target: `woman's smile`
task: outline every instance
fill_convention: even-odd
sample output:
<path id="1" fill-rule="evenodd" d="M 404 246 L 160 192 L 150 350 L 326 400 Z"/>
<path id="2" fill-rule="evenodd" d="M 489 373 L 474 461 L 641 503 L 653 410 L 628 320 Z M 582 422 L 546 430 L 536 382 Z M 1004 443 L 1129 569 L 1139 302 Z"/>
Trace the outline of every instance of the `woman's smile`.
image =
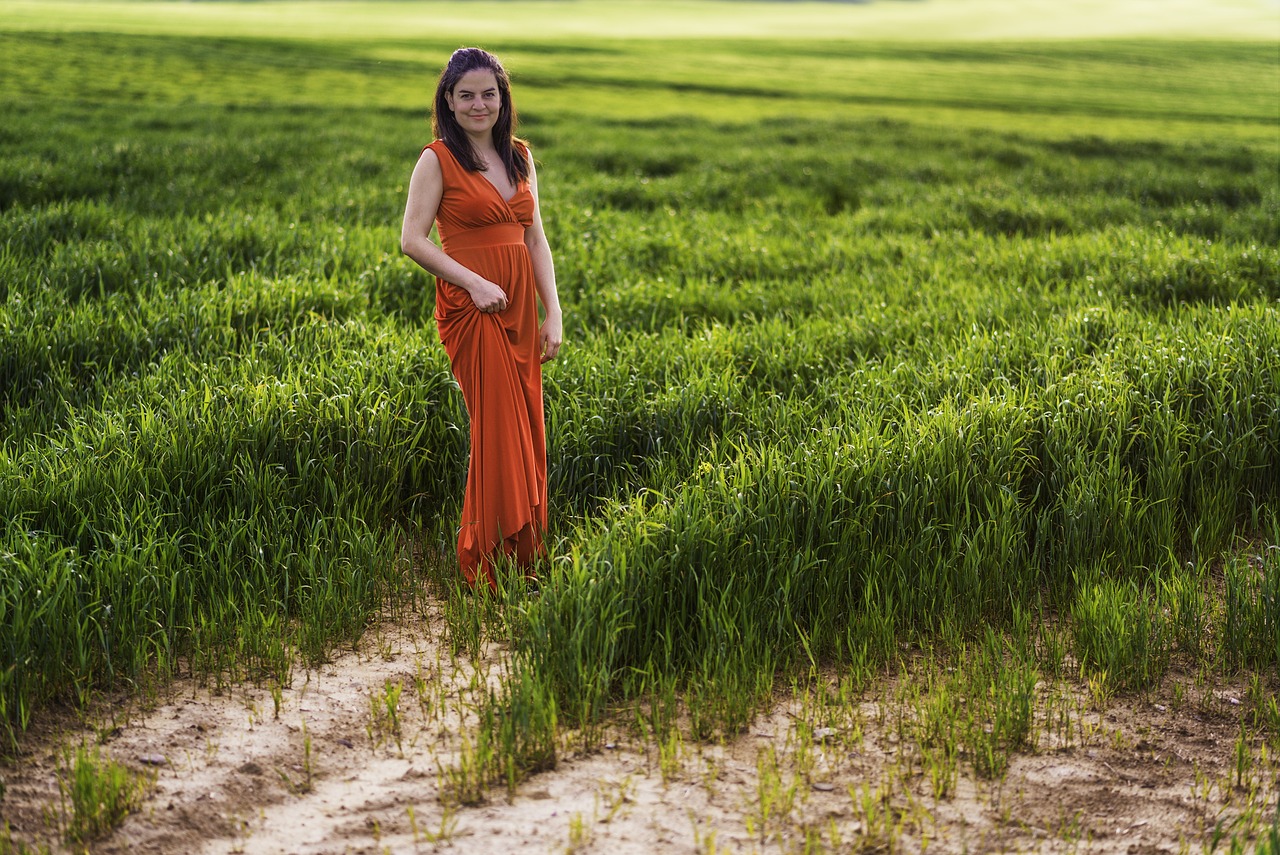
<path id="1" fill-rule="evenodd" d="M 496 78 L 492 72 L 486 69 L 477 69 L 466 73 L 447 96 L 449 105 L 460 125 L 470 131 L 483 132 L 489 129 L 497 121 L 501 108 L 501 101 Z"/>

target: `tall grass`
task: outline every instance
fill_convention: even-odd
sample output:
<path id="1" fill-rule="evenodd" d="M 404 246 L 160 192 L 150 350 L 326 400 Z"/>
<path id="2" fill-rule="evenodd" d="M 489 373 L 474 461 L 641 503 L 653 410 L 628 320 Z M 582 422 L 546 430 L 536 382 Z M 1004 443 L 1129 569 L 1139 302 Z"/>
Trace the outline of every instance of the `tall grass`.
<path id="1" fill-rule="evenodd" d="M 1176 650 L 1263 671 L 1277 663 L 1274 568 L 1280 464 L 1280 193 L 1274 179 L 1276 121 L 1265 90 L 1274 52 L 1248 44 L 879 45 L 706 42 L 651 74 L 657 45 L 510 44 L 543 183 L 543 203 L 570 328 L 567 348 L 547 372 L 553 558 L 540 599 L 483 611 L 454 627 L 465 645 L 492 631 L 512 645 L 510 676 L 484 712 L 459 793 L 553 763 L 559 732 L 569 729 L 589 748 L 613 700 L 647 702 L 654 731 L 669 729 L 677 691 L 700 739 L 740 730 L 771 691 L 775 674 L 802 661 L 837 660 L 862 671 L 896 661 L 904 641 L 986 642 L 986 629 L 1051 616 L 1069 618 L 1075 659 L 1130 686 L 1151 685 Z M 15 741 L 39 709 L 157 669 L 220 678 L 286 674 L 295 654 L 315 658 L 357 635 L 382 604 L 407 600 L 410 542 L 447 543 L 464 473 L 467 422 L 431 321 L 431 281 L 394 251 L 407 174 L 426 133 L 422 104 L 444 44 L 317 42 L 1 33 L 0 238 L 0 720 Z M 1002 753 L 1025 738 L 1016 705 L 987 711 L 999 734 L 965 748 L 997 774 Z M 1207 569 L 1225 561 L 1226 606 L 1220 616 L 1202 604 Z M 796 60 L 817 74 L 818 90 L 790 100 Z M 994 647 L 972 674 L 994 680 Z M 1047 73 L 1066 64 L 1080 70 L 1075 82 Z"/>

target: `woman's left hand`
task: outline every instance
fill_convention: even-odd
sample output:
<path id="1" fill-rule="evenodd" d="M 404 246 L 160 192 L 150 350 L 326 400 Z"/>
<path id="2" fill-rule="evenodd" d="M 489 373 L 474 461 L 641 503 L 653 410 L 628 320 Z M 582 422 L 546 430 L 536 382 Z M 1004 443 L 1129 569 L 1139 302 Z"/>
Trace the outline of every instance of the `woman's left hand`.
<path id="1" fill-rule="evenodd" d="M 556 357 L 562 344 L 562 321 L 559 314 L 548 314 L 540 328 L 541 362 L 546 363 Z"/>

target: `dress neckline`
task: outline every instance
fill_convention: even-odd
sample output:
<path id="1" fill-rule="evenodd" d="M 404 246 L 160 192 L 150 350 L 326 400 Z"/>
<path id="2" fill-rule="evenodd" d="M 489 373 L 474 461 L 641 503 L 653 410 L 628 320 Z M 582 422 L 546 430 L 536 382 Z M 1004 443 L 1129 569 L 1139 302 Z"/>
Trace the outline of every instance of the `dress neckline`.
<path id="1" fill-rule="evenodd" d="M 509 198 L 504 195 L 499 187 L 481 170 L 472 171 L 466 168 L 457 158 L 446 143 L 442 147 L 448 152 L 450 157 L 463 172 L 474 175 L 488 185 L 499 200 L 509 207 L 527 186 L 527 182 L 517 182 L 512 194 Z"/>
<path id="2" fill-rule="evenodd" d="M 477 175 L 491 187 L 496 195 L 506 204 L 511 204 L 521 191 L 521 185 L 517 182 L 514 187 L 512 194 L 509 198 L 504 196 L 501 190 L 496 183 L 491 180 L 484 171 L 478 171 Z"/>

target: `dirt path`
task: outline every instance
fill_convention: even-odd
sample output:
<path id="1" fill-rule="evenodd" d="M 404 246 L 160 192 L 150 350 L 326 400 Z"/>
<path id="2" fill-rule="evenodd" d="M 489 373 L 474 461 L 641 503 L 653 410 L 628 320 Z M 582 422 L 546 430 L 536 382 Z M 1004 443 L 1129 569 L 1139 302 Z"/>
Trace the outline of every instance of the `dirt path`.
<path id="1" fill-rule="evenodd" d="M 592 755 L 562 753 L 556 769 L 526 779 L 510 799 L 500 786 L 482 806 L 454 807 L 442 799 L 476 693 L 495 680 L 496 655 L 476 662 L 449 656 L 436 620 L 415 625 L 370 633 L 361 645 L 313 672 L 299 671 L 288 688 L 239 687 L 220 695 L 181 681 L 149 711 L 106 705 L 84 725 L 32 734 L 18 763 L 2 770 L 6 786 L 0 808 L 15 840 L 56 845 L 60 746 L 96 739 L 113 759 L 155 775 L 155 787 L 141 808 L 91 850 L 104 853 L 335 853 L 426 852 L 487 853 L 842 852 L 862 850 L 958 852 L 1016 851 L 1129 853 L 1199 851 L 1216 825 L 1264 811 L 1279 791 L 1276 766 L 1258 736 L 1241 742 L 1242 686 L 1219 686 L 1194 697 L 1113 701 L 1103 714 L 1080 711 L 1074 738 L 1041 731 L 1035 751 L 1014 757 L 1002 781 L 980 779 L 962 762 L 950 794 L 935 799 L 925 769 L 898 742 L 890 689 L 869 692 L 837 727 L 810 720 L 814 707 L 789 696 L 729 744 L 648 746 L 623 733 Z M 1244 786 L 1234 786 L 1241 744 L 1249 751 Z"/>

